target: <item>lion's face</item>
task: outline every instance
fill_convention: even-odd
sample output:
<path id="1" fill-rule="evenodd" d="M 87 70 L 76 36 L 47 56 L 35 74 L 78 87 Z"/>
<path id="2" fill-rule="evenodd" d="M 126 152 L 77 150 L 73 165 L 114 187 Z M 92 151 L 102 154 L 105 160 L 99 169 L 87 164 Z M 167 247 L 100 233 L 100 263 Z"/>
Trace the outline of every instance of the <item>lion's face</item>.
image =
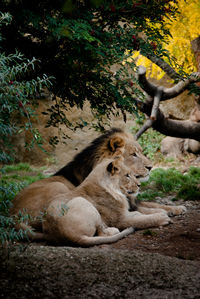
<path id="1" fill-rule="evenodd" d="M 142 149 L 140 145 L 135 140 L 132 135 L 127 133 L 128 138 L 126 140 L 125 146 L 125 150 L 123 154 L 124 158 L 124 162 L 126 166 L 130 168 L 130 169 L 134 174 L 135 176 L 140 182 L 148 180 L 150 171 L 152 167 L 152 163 L 147 157 L 146 158 L 142 152 Z"/>
<path id="2" fill-rule="evenodd" d="M 139 189 L 140 183 L 136 178 L 134 175 L 134 174 L 129 168 L 124 165 L 124 166 L 121 167 L 119 182 L 119 185 L 122 192 L 128 198 L 130 198 L 135 199 L 139 192 Z"/>
<path id="3" fill-rule="evenodd" d="M 137 180 L 132 170 L 124 164 L 124 158 L 121 156 L 117 157 L 116 157 L 113 161 L 108 164 L 106 170 L 109 174 L 109 182 L 108 182 L 110 185 L 113 184 L 114 188 L 119 190 L 128 198 L 135 199 L 139 191 L 140 182 Z"/>

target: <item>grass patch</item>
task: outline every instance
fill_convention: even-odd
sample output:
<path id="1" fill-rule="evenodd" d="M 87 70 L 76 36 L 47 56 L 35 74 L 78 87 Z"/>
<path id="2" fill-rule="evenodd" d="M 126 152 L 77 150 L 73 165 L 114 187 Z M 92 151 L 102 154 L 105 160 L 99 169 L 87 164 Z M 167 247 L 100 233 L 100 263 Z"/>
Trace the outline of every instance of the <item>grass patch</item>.
<path id="1" fill-rule="evenodd" d="M 0 171 L 2 175 L 1 174 L 0 185 L 0 203 L 7 201 L 11 201 L 15 196 L 21 189 L 38 180 L 48 177 L 42 173 L 43 168 L 36 169 L 31 167 L 28 163 L 19 163 L 19 164 L 4 166 Z M 0 214 L 2 211 L 0 207 L 0 209 Z"/>
<path id="2" fill-rule="evenodd" d="M 1 171 L 3 174 L 12 172 L 17 171 L 32 171 L 32 170 L 31 166 L 27 163 L 18 163 L 20 164 L 8 165 L 4 166 L 1 170 Z"/>
<path id="3" fill-rule="evenodd" d="M 174 168 L 166 169 L 159 168 L 152 171 L 148 182 L 142 183 L 141 190 L 141 194 L 138 195 L 138 199 L 143 200 L 151 200 L 157 197 L 162 197 L 170 195 L 174 195 L 174 200 L 182 199 L 187 200 L 200 200 L 200 168 L 195 167 L 191 167 L 188 172 L 189 173 L 183 174 Z"/>
<path id="4" fill-rule="evenodd" d="M 163 160 L 163 157 L 161 153 L 160 152 L 160 145 L 162 140 L 165 136 L 156 131 L 151 128 L 146 132 L 144 132 L 138 140 L 138 141 L 141 146 L 143 150 L 143 153 L 150 159 L 154 161 L 155 160 Z M 141 128 L 142 125 L 144 120 L 142 118 L 140 121 L 140 119 L 136 121 L 136 124 L 134 128 L 132 128 L 132 133 L 135 135 L 137 131 Z"/>
<path id="5" fill-rule="evenodd" d="M 151 236 L 152 237 L 157 235 L 158 234 L 154 231 L 150 229 L 147 229 L 143 231 L 143 236 Z"/>
<path id="6" fill-rule="evenodd" d="M 23 230 L 16 231 L 14 227 L 15 222 L 23 220 L 24 222 L 24 217 L 28 217 L 28 215 L 23 216 L 23 218 L 16 219 L 9 216 L 9 210 L 13 199 L 16 195 L 21 189 L 38 180 L 48 177 L 42 173 L 43 168 L 35 169 L 31 167 L 28 163 L 18 163 L 20 164 L 5 166 L 0 170 L 1 174 L 0 185 L 0 243 L 4 244 L 6 240 L 7 241 L 11 242 L 15 241 L 20 240 L 27 237 L 26 232 L 22 231 Z"/>

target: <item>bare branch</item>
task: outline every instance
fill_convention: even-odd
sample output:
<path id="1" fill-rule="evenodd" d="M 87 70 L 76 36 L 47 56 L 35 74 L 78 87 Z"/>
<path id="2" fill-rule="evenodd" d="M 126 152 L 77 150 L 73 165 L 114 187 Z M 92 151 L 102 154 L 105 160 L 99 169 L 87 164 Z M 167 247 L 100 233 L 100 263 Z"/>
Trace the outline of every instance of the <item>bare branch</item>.
<path id="1" fill-rule="evenodd" d="M 136 134 L 135 136 L 136 140 L 147 130 L 151 127 L 152 127 L 153 123 L 153 120 L 149 118 L 148 120 L 147 118 L 147 120 L 144 124 Z"/>
<path id="2" fill-rule="evenodd" d="M 157 55 L 150 54 L 145 56 L 157 65 L 171 78 L 175 80 L 177 79 L 181 79 L 181 76 L 177 73 L 175 71 L 171 66 L 162 59 L 156 56 Z"/>
<path id="3" fill-rule="evenodd" d="M 174 86 L 170 88 L 166 88 L 161 86 L 157 86 L 150 82 L 146 77 L 146 70 L 142 65 L 138 69 L 138 79 L 140 85 L 146 93 L 150 96 L 150 100 L 147 100 L 143 103 L 135 99 L 137 105 L 139 110 L 143 112 L 150 117 L 136 134 L 136 139 L 138 139 L 147 129 L 151 127 L 156 130 L 163 134 L 174 137 L 194 139 L 200 142 L 200 123 L 193 122 L 189 120 L 185 121 L 179 121 L 166 118 L 159 108 L 160 101 L 162 101 L 176 97 L 188 88 L 189 84 L 195 82 L 200 81 L 200 72 L 196 73 L 192 73 L 190 77 L 186 79 L 182 80 Z"/>
<path id="4" fill-rule="evenodd" d="M 155 95 L 153 102 L 152 108 L 151 111 L 151 115 L 144 124 L 141 129 L 137 132 L 135 136 L 136 140 L 147 130 L 152 126 L 154 122 L 157 118 L 158 109 L 159 109 L 160 100 L 162 95 L 162 91 L 163 91 L 162 87 L 159 87 L 156 92 Z"/>
<path id="5" fill-rule="evenodd" d="M 152 97 L 154 97 L 155 93 L 157 90 L 157 86 L 152 83 L 151 82 L 147 80 L 146 75 L 146 68 L 142 66 L 139 66 L 138 69 L 138 77 L 139 83 L 142 88 L 146 93 Z"/>
<path id="6" fill-rule="evenodd" d="M 161 133 L 165 135 L 174 137 L 185 138 L 193 139 L 199 141 L 200 141 L 200 123 L 195 122 L 188 120 L 181 121 L 177 120 L 174 120 L 166 118 L 160 109 L 158 109 L 157 118 L 152 124 L 152 128 Z M 139 110 L 149 116 L 151 115 L 152 107 L 152 105 L 148 103 L 144 103 L 136 99 L 134 99 L 135 102 Z M 139 131 L 136 135 L 137 137 L 138 135 Z"/>
<path id="7" fill-rule="evenodd" d="M 153 99 L 153 104 L 150 118 L 154 121 L 155 120 L 156 120 L 159 107 L 160 101 L 162 97 L 163 89 L 162 87 L 158 87 L 155 94 L 154 101 Z"/>
<path id="8" fill-rule="evenodd" d="M 200 81 L 200 72 L 195 72 L 197 73 L 192 73 L 189 78 L 185 79 L 181 79 L 183 80 L 181 81 L 174 86 L 170 88 L 167 88 L 163 87 L 163 91 L 162 96 L 160 100 L 162 101 L 167 100 L 173 98 L 177 96 L 187 89 L 190 83 L 192 83 Z M 141 86 L 146 93 L 152 97 L 154 97 L 154 96 L 157 91 L 159 87 L 159 86 L 156 85 L 147 80 L 146 75 L 146 68 L 142 66 L 139 66 L 138 71 L 138 78 L 140 86 Z"/>
<path id="9" fill-rule="evenodd" d="M 170 88 L 164 88 L 163 92 L 162 101 L 167 100 L 173 98 L 177 96 L 187 89 L 190 83 L 192 83 L 200 81 L 200 72 L 195 72 L 197 73 L 192 73 L 189 78 L 185 79 L 181 81 L 177 84 L 174 86 Z"/>
<path id="10" fill-rule="evenodd" d="M 159 119 L 153 123 L 152 127 L 156 130 L 165 135 L 175 137 L 193 139 L 199 141 L 200 141 L 200 123 L 193 122 L 189 120 L 185 120 L 183 121 L 168 119 L 164 117 L 162 119 L 161 115 L 161 111 L 159 111 L 160 113 Z"/>

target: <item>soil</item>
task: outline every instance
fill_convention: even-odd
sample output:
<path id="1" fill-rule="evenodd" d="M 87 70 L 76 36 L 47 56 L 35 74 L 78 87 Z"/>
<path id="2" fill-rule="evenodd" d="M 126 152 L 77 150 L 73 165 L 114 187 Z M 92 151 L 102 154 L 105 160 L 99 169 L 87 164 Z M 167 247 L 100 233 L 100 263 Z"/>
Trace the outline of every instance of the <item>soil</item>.
<path id="1" fill-rule="evenodd" d="M 10 251 L 0 251 L 0 298 L 102 298 L 188 298 L 200 298 L 200 202 L 184 202 L 188 209 L 186 214 L 172 218 L 174 223 L 164 227 L 137 231 L 124 239 L 113 244 L 97 246 L 89 248 L 69 247 L 57 247 L 42 243 L 23 244 L 22 251 L 18 245 Z"/>
<path id="2" fill-rule="evenodd" d="M 0 298 L 18 298 L 22 299 L 33 298 L 68 298 L 72 299 L 97 298 L 115 298 L 174 299 L 181 299 L 200 298 L 200 201 L 184 201 L 171 202 L 170 197 L 159 200 L 165 204 L 186 205 L 187 213 L 172 218 L 173 223 L 168 226 L 137 231 L 116 243 L 88 248 L 52 246 L 45 243 L 31 243 L 15 244 L 12 248 L 5 250 L 0 249 Z M 189 165 L 184 164 L 182 172 L 186 171 Z"/>

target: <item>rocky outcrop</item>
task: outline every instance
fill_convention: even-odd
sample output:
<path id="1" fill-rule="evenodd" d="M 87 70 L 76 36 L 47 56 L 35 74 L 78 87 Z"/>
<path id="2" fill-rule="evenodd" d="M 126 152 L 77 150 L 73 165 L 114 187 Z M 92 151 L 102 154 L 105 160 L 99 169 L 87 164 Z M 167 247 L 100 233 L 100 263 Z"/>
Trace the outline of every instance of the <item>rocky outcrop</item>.
<path id="1" fill-rule="evenodd" d="M 82 109 L 68 106 L 68 110 L 65 112 L 67 119 L 74 124 L 81 119 L 88 123 L 88 126 L 86 126 L 81 129 L 72 130 L 60 124 L 59 128 L 53 127 L 45 127 L 50 116 L 42 114 L 42 112 L 46 112 L 51 106 L 52 102 L 51 98 L 38 99 L 38 106 L 36 110 L 37 117 L 32 118 L 33 127 L 37 128 L 43 139 L 42 147 L 44 151 L 36 145 L 32 148 L 28 149 L 23 145 L 30 142 L 32 138 L 30 131 L 26 131 L 15 136 L 13 136 L 12 140 L 16 153 L 16 162 L 28 162 L 34 165 L 41 165 L 55 163 L 55 161 L 59 168 L 69 162 L 74 155 L 88 145 L 88 143 L 97 137 L 101 133 L 92 128 L 91 123 L 95 124 L 95 119 L 88 102 L 87 101 Z M 119 127 L 123 129 L 130 129 L 134 124 L 133 116 L 128 115 L 126 124 L 123 120 L 123 116 L 119 114 L 119 117 L 111 117 L 110 123 L 110 127 Z M 53 136 L 57 136 L 60 141 L 57 146 L 53 146 L 48 143 Z M 68 137 L 65 139 L 61 138 L 64 134 Z M 20 119 L 21 123 L 23 123 L 24 119 Z"/>
<path id="2" fill-rule="evenodd" d="M 131 251 L 102 248 L 80 248 L 37 246 L 30 246 L 22 253 L 17 252 L 11 254 L 9 259 L 0 259 L 1 272 L 0 275 L 0 285 L 2 298 L 31 298 L 78 298 L 84 299 L 89 298 L 152 298 L 156 299 L 167 298 L 179 298 L 183 299 L 194 298 L 199 298 L 200 290 L 200 281 L 199 262 L 182 260 L 157 254 L 146 253 L 135 250 Z"/>
<path id="3" fill-rule="evenodd" d="M 200 153 L 200 142 L 197 141 L 192 139 L 188 139 L 169 137 L 164 138 L 161 143 L 161 150 L 162 154 L 168 157 L 179 158 L 185 153 L 189 153 L 198 154 Z M 194 109 L 191 112 L 189 119 L 195 122 L 200 122 L 200 106 L 196 101 Z"/>

